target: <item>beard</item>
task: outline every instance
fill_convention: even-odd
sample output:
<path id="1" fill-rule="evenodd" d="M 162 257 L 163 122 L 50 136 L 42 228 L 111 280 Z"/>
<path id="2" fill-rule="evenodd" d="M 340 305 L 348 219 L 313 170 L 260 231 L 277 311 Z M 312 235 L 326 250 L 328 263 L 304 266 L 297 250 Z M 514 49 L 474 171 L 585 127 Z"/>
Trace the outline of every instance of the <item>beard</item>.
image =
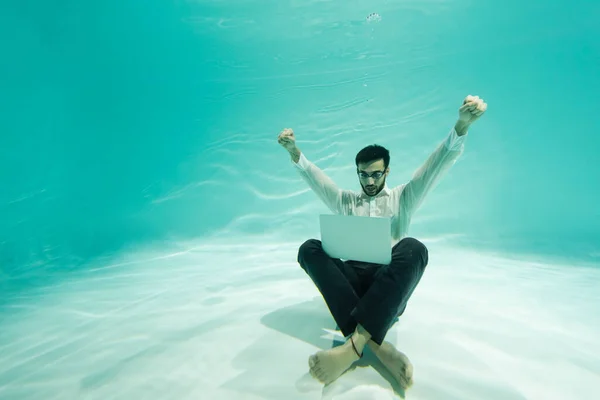
<path id="1" fill-rule="evenodd" d="M 384 188 L 385 184 L 385 180 L 384 178 L 380 184 L 364 185 L 361 182 L 361 187 L 363 188 L 363 192 L 369 196 L 374 196 L 376 195 Z"/>

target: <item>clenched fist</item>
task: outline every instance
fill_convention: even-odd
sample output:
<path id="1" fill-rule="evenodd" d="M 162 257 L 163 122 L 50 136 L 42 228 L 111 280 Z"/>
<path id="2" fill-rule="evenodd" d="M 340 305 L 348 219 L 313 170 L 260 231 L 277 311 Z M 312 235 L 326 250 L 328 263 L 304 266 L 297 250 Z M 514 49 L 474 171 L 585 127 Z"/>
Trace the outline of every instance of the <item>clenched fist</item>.
<path id="1" fill-rule="evenodd" d="M 464 100 L 462 105 L 459 110 L 459 122 L 463 124 L 469 125 L 476 121 L 481 115 L 483 115 L 487 108 L 487 104 L 479 96 L 475 96 L 469 95 Z"/>
<path id="2" fill-rule="evenodd" d="M 286 128 L 279 134 L 278 139 L 278 143 L 284 147 L 284 148 L 290 152 L 296 149 L 296 139 L 293 130 L 289 128 Z"/>

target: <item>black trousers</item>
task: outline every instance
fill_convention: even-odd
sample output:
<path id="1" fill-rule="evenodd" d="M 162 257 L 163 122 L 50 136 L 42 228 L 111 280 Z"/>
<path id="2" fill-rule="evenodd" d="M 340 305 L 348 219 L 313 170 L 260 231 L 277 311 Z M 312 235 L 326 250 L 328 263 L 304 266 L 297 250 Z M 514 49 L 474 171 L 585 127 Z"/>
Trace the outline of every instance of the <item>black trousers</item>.
<path id="1" fill-rule="evenodd" d="M 409 299 L 420 280 L 428 263 L 428 251 L 425 245 L 416 239 L 408 237 L 398 242 L 392 249 L 392 258 L 390 264 L 385 265 L 342 260 L 330 257 L 325 253 L 319 240 L 309 239 L 300 246 L 298 254 L 298 262 L 310 277 L 322 295 L 337 325 L 346 337 L 353 333 L 357 324 L 361 324 L 371 335 L 374 342 L 381 345 L 388 331 L 397 317 L 403 314 Z"/>

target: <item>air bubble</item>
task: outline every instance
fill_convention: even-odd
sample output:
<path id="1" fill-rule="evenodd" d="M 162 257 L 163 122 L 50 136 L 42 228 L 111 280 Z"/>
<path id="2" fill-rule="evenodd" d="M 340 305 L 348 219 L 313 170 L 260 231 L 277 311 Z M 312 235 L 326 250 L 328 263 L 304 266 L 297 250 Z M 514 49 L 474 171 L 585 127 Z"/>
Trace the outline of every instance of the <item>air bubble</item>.
<path id="1" fill-rule="evenodd" d="M 373 22 L 377 22 L 381 21 L 381 16 L 377 13 L 372 13 L 368 15 L 366 19 L 368 23 Z"/>

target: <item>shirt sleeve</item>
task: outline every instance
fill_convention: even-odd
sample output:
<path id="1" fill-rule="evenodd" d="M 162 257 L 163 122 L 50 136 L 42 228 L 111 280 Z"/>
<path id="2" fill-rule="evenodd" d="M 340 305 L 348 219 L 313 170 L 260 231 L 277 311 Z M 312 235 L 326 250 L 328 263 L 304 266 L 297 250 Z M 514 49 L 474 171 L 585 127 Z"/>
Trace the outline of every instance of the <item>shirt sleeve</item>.
<path id="1" fill-rule="evenodd" d="M 456 161 L 463 152 L 465 139 L 466 135 L 458 136 L 454 128 L 453 128 L 445 140 L 441 143 L 420 167 L 416 170 L 411 179 L 403 188 L 400 200 L 400 205 L 408 215 L 412 215 L 420 206 L 425 197 L 435 186 L 439 180 Z"/>
<path id="2" fill-rule="evenodd" d="M 297 164 L 292 161 L 292 163 L 298 171 L 301 177 L 333 213 L 343 214 L 345 208 L 343 199 L 344 197 L 344 191 L 338 188 L 336 184 L 319 168 L 315 164 L 311 162 L 301 153 Z"/>

